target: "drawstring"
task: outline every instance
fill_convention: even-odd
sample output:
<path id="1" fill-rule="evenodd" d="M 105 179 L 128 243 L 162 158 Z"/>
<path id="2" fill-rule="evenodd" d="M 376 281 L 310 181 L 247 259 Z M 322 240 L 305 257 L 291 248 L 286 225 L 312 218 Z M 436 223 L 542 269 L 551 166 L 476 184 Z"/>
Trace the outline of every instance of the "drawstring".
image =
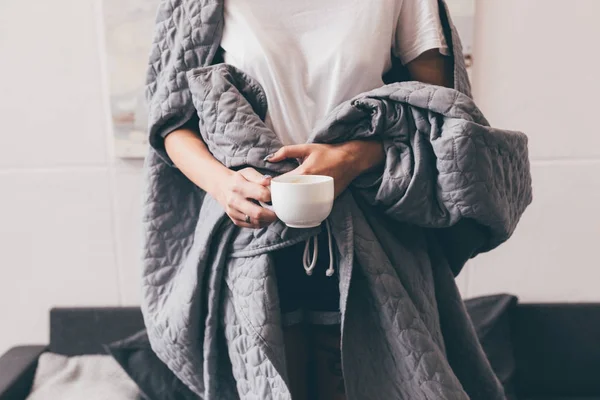
<path id="1" fill-rule="evenodd" d="M 307 275 L 312 275 L 313 270 L 316 265 L 318 253 L 318 234 L 306 240 L 305 245 L 303 257 L 303 264 Z M 328 238 L 329 256 L 329 267 L 326 271 L 326 275 L 330 277 L 335 273 L 334 267 L 333 250 L 331 228 L 328 220 L 325 220 Z M 310 258 L 310 244 L 311 238 L 313 241 L 313 248 L 312 261 Z"/>

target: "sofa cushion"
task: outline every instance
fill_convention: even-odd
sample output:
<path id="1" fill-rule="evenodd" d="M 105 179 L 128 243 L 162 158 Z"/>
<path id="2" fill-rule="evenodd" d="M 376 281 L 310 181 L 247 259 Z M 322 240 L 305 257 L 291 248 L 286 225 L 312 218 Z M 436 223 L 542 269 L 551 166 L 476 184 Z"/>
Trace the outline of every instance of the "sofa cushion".
<path id="1" fill-rule="evenodd" d="M 53 308 L 50 312 L 50 343 L 49 350 L 54 353 L 71 356 L 79 355 L 100 354 L 105 355 L 104 345 L 131 335 L 145 327 L 140 307 L 74 307 L 72 308 Z"/>
<path id="2" fill-rule="evenodd" d="M 523 397 L 559 399 L 563 398 L 600 399 L 600 304 L 578 304 L 520 304 L 515 313 L 512 326 L 513 332 L 513 343 L 517 365 L 516 380 L 519 392 Z"/>

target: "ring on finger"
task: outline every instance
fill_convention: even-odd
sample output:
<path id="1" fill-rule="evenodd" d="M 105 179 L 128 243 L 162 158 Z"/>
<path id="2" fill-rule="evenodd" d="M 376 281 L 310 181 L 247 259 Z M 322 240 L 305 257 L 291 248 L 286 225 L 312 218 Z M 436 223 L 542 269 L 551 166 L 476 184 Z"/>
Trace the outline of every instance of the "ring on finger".
<path id="1" fill-rule="evenodd" d="M 247 223 L 250 223 L 251 221 L 251 217 L 249 215 L 245 215 L 245 220 L 243 220 Z"/>

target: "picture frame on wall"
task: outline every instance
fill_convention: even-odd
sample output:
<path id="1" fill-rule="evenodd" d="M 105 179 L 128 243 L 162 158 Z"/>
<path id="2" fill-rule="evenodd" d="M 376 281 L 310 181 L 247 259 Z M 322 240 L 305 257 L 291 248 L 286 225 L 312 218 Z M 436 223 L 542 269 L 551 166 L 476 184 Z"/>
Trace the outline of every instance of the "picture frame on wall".
<path id="1" fill-rule="evenodd" d="M 116 156 L 122 158 L 144 158 L 148 148 L 147 132 L 147 110 L 145 102 L 145 82 L 147 63 L 159 0 L 101 0 L 104 38 L 107 62 L 111 123 L 114 140 Z M 463 41 L 464 56 L 469 70 L 472 64 L 472 55 L 474 32 L 475 0 L 447 0 L 451 15 Z"/>
<path id="2" fill-rule="evenodd" d="M 102 12 L 105 48 L 107 61 L 110 113 L 116 156 L 122 158 L 142 158 L 146 156 L 148 144 L 147 133 L 147 110 L 145 96 L 145 84 L 147 64 L 159 0 L 102 0 Z"/>

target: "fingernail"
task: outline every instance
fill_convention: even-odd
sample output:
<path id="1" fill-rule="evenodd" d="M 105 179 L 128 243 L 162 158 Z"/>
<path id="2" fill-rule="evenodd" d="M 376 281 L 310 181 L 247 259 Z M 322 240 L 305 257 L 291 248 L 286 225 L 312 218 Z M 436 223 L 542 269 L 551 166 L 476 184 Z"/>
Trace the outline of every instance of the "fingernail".
<path id="1" fill-rule="evenodd" d="M 271 154 L 267 155 L 264 159 L 264 161 L 268 161 L 270 159 L 274 156 L 274 154 Z"/>
<path id="2" fill-rule="evenodd" d="M 268 180 L 272 179 L 272 176 L 267 174 L 266 174 L 262 176 L 264 177 L 263 178 Z"/>

